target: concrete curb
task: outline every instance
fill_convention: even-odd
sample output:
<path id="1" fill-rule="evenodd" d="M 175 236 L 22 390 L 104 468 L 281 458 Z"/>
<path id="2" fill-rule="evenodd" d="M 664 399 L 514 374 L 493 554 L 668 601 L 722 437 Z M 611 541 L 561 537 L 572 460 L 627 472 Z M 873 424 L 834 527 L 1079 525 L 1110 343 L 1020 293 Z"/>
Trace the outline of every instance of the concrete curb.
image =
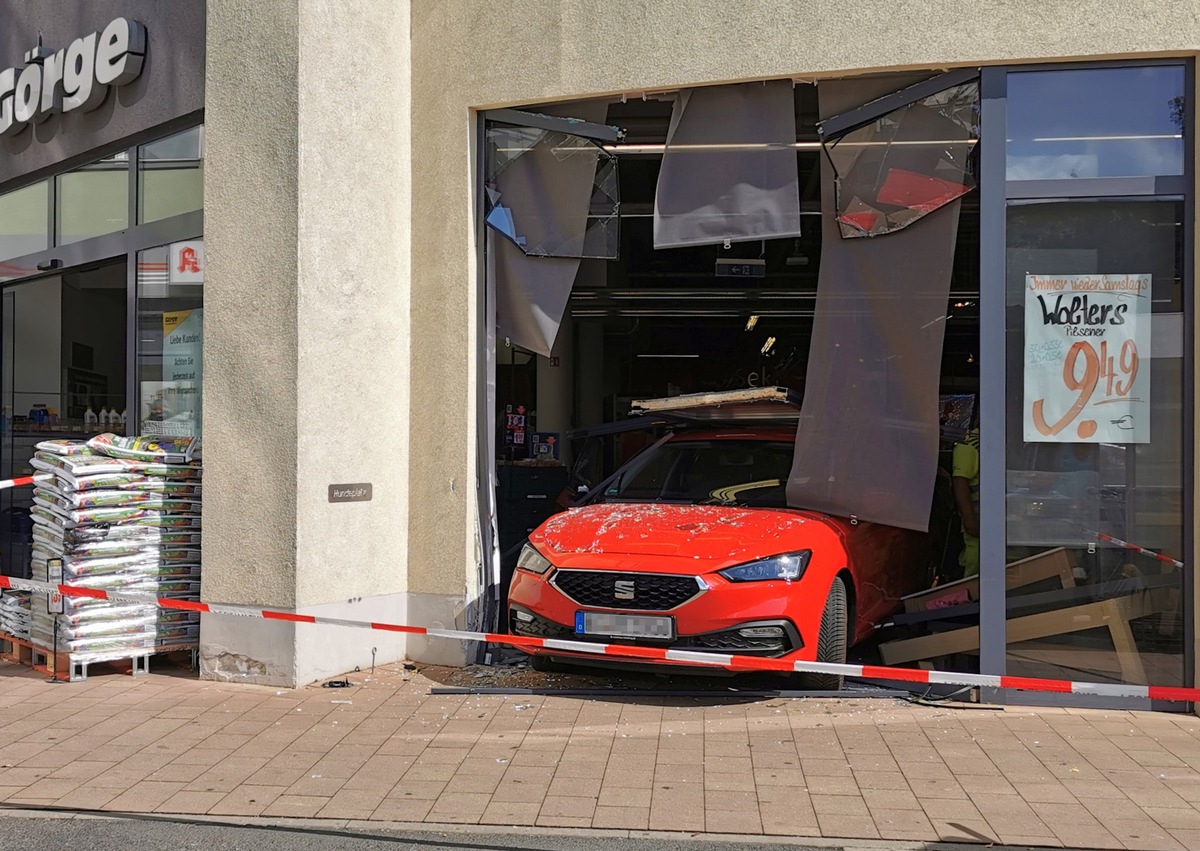
<path id="1" fill-rule="evenodd" d="M 553 838 L 563 836 L 612 840 L 625 839 L 736 846 L 764 845 L 804 849 L 829 849 L 833 851 L 977 851 L 982 848 L 1036 851 L 1046 846 L 1000 845 L 978 842 L 845 839 L 821 837 L 679 832 L 640 830 L 491 825 L 473 824 L 393 822 L 338 819 L 277 818 L 86 811 L 52 808 L 13 808 L 0 804 L 0 818 L 152 821 L 193 824 L 206 824 L 267 830 L 274 829 L 363 836 L 400 834 L 405 835 L 509 836 Z M 1055 851 L 1074 851 L 1056 847 Z"/>

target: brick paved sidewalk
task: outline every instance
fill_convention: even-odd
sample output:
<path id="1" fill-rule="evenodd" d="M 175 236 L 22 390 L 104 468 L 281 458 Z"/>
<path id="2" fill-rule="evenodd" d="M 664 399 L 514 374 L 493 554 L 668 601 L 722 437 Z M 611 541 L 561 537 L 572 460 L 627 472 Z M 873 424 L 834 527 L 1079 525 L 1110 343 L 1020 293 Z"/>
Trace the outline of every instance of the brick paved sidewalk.
<path id="1" fill-rule="evenodd" d="M 926 707 L 890 699 L 718 701 L 655 697 L 594 700 L 562 697 L 430 696 L 428 679 L 390 667 L 374 678 L 353 674 L 351 689 L 308 688 L 291 691 L 154 676 L 142 679 L 113 676 L 56 686 L 22 668 L 0 663 L 0 799 L 5 807 L 47 806 L 129 812 L 606 828 L 876 839 L 935 840 L 1159 851 L 1200 848 L 1200 720 L 1192 716 L 1122 712 Z"/>

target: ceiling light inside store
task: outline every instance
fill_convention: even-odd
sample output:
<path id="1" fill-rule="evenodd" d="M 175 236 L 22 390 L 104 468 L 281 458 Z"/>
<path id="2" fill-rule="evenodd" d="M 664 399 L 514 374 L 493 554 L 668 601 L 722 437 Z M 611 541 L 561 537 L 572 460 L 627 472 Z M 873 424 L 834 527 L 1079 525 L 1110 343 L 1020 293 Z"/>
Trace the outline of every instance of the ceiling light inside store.
<path id="1" fill-rule="evenodd" d="M 789 144 L 765 143 L 734 143 L 682 144 L 672 145 L 672 150 L 715 151 L 775 150 L 782 148 L 789 148 L 801 150 L 821 150 L 822 144 L 818 141 L 802 141 Z M 838 143 L 846 147 L 915 146 L 944 146 L 950 144 L 962 144 L 962 140 L 871 140 L 869 141 L 845 141 Z M 663 153 L 666 146 L 660 142 L 652 144 L 612 144 L 600 146 L 607 152 L 619 154 L 644 154 Z M 979 140 L 970 140 L 969 144 L 973 146 Z"/>
<path id="2" fill-rule="evenodd" d="M 745 331 L 750 331 L 754 329 L 759 319 L 759 315 L 755 314 L 750 316 L 745 327 Z"/>
<path id="3" fill-rule="evenodd" d="M 761 350 L 761 355 L 769 355 L 776 342 L 776 336 L 769 336 L 765 342 Z"/>
<path id="4" fill-rule="evenodd" d="M 1131 141 L 1154 140 L 1177 140 L 1183 138 L 1182 134 L 1166 134 L 1162 135 L 1125 135 L 1091 136 L 1043 137 L 1036 137 L 1031 140 L 1037 142 L 1081 142 L 1104 141 Z"/>

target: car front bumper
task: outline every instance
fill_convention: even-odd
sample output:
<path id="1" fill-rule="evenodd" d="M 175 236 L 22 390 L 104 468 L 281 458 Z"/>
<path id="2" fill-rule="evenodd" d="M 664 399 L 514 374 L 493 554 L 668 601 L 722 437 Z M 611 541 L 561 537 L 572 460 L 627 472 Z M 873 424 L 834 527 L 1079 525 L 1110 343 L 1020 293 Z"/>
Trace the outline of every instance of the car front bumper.
<path id="1" fill-rule="evenodd" d="M 564 594 L 552 581 L 553 573 L 545 577 L 517 570 L 510 589 L 508 617 L 509 632 L 520 636 L 590 642 L 609 646 L 606 658 L 586 653 L 574 654 L 559 650 L 522 648 L 528 652 L 593 663 L 619 656 L 621 646 L 661 648 L 771 658 L 804 657 L 807 648 L 803 634 L 791 614 L 800 583 L 733 583 L 705 578 L 706 591 L 676 608 L 664 611 L 641 609 L 615 609 L 584 606 Z M 671 640 L 580 634 L 575 629 L 577 612 L 615 612 L 633 615 L 668 616 L 674 618 L 675 638 Z M 760 635 L 764 628 L 777 628 L 779 635 Z"/>

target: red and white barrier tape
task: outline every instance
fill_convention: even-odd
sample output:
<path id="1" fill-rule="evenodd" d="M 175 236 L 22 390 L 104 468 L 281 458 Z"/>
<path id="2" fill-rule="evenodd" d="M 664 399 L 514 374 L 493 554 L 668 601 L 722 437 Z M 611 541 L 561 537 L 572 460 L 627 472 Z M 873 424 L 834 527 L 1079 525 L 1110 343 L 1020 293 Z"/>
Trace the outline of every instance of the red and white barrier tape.
<path id="1" fill-rule="evenodd" d="M 1181 569 L 1184 567 L 1184 563 L 1170 557 L 1100 532 L 1088 530 L 1099 540 L 1114 544 L 1127 550 L 1147 556 L 1161 562 L 1173 565 Z"/>
<path id="2" fill-rule="evenodd" d="M 1026 691 L 1128 697 L 1167 701 L 1200 702 L 1200 689 L 1107 683 L 1096 683 L 1008 676 L 968 674 L 909 668 L 796 661 L 729 654 L 646 647 L 429 628 L 300 614 L 240 605 L 216 604 L 168 599 L 135 592 L 116 592 L 0 576 L 0 589 L 24 590 L 42 593 L 155 606 L 161 608 L 224 615 L 394 632 L 455 640 L 488 642 L 526 648 L 538 648 L 640 661 L 650 661 L 725 668 L 736 671 L 797 672 L 827 673 L 852 678 Z"/>
<path id="3" fill-rule="evenodd" d="M 53 473 L 39 473 L 30 476 L 20 477 L 8 480 L 0 480 L 0 490 L 8 489 L 32 485 L 38 481 L 46 481 L 54 478 Z"/>

